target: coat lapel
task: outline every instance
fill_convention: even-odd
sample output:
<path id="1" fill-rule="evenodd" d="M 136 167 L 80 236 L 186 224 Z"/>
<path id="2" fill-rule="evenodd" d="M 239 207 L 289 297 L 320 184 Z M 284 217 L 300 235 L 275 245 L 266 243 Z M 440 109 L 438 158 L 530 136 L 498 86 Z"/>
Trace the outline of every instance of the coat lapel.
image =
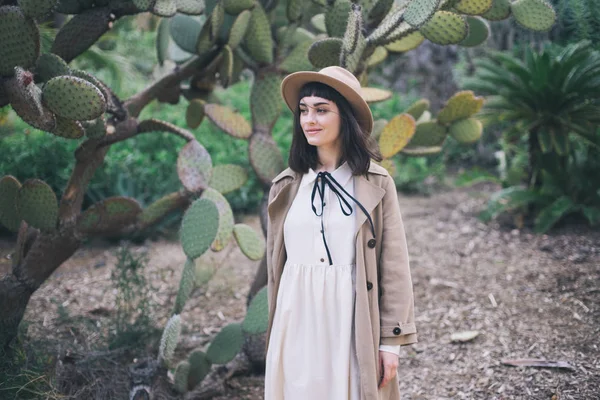
<path id="1" fill-rule="evenodd" d="M 385 190 L 371 182 L 363 175 L 355 176 L 355 197 L 363 206 L 369 215 L 381 201 L 385 194 Z M 362 226 L 367 220 L 367 215 L 356 205 L 355 209 L 356 215 L 356 223 L 355 238 Z"/>

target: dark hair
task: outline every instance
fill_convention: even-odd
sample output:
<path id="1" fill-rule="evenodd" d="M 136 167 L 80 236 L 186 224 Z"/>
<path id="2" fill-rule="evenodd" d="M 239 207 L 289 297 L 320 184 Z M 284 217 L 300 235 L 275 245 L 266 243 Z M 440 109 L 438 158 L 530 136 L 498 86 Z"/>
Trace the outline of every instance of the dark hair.
<path id="1" fill-rule="evenodd" d="M 318 156 L 316 147 L 311 145 L 307 141 L 300 123 L 299 101 L 304 97 L 313 96 L 324 98 L 335 103 L 340 111 L 340 133 L 342 140 L 342 153 L 340 165 L 346 160 L 354 175 L 367 174 L 371 159 L 381 161 L 382 157 L 374 139 L 370 136 L 370 132 L 365 132 L 360 126 L 348 101 L 337 91 L 328 85 L 318 82 L 309 82 L 303 86 L 299 92 L 298 103 L 294 112 L 294 128 L 288 163 L 290 168 L 296 172 L 305 173 L 311 168 L 316 169 L 318 165 Z"/>

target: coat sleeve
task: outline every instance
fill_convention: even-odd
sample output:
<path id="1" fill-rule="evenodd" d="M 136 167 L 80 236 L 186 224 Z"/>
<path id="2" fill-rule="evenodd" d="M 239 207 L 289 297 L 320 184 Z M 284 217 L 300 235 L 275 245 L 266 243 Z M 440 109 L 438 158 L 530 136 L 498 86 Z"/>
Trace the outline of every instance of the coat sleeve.
<path id="1" fill-rule="evenodd" d="M 380 295 L 379 300 L 381 336 L 380 340 L 381 345 L 406 345 L 418 342 L 414 320 L 414 303 L 413 290 L 405 232 L 400 211 L 396 188 L 392 177 L 387 175 L 383 187 L 386 192 L 384 196 L 382 205 L 383 215 L 383 225 L 381 243 L 381 253 L 379 265 L 379 283 Z"/>
<path id="2" fill-rule="evenodd" d="M 274 233 L 272 232 L 271 219 L 267 212 L 267 230 L 266 251 L 265 258 L 266 256 L 267 274 L 267 296 L 270 302 L 272 298 L 273 282 L 272 259 L 274 244 Z M 277 182 L 271 186 L 269 193 L 268 200 L 268 205 L 272 202 L 278 192 L 278 187 Z M 269 303 L 269 310 L 271 306 Z"/>

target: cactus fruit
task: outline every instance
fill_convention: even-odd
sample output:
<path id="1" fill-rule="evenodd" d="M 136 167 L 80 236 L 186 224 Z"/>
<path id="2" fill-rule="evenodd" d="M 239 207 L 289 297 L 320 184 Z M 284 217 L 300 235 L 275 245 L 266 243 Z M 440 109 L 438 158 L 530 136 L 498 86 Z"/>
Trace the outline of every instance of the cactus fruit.
<path id="1" fill-rule="evenodd" d="M 38 179 L 30 179 L 25 181 L 17 193 L 16 201 L 17 211 L 20 217 L 30 225 L 43 231 L 55 231 L 58 219 L 58 204 L 56 196 L 52 189 L 44 182 Z"/>
<path id="2" fill-rule="evenodd" d="M 176 298 L 174 307 L 173 314 L 181 314 L 188 299 L 195 286 L 195 265 L 193 260 L 187 259 L 184 265 L 180 281 L 178 292 Z"/>
<path id="3" fill-rule="evenodd" d="M 382 89 L 370 87 L 361 87 L 362 96 L 367 103 L 373 103 L 387 100 L 387 99 L 391 98 L 393 93 L 390 91 Z"/>
<path id="4" fill-rule="evenodd" d="M 210 372 L 211 363 L 206 354 L 206 353 L 198 349 L 191 352 L 188 357 L 188 361 L 190 365 L 190 369 L 187 382 L 187 387 L 190 391 L 203 380 L 206 375 Z"/>
<path id="5" fill-rule="evenodd" d="M 18 4 L 21 9 L 26 16 L 34 19 L 41 20 L 49 15 L 53 12 L 57 5 L 57 0 L 18 0 Z"/>
<path id="6" fill-rule="evenodd" d="M 109 24 L 116 18 L 109 7 L 101 7 L 88 10 L 80 14 L 76 15 L 65 24 L 58 32 L 52 45 L 51 52 L 59 56 L 68 63 L 93 45 L 109 28 Z"/>
<path id="7" fill-rule="evenodd" d="M 308 51 L 308 57 L 311 64 L 317 68 L 323 68 L 339 64 L 341 50 L 342 48 L 342 40 L 338 38 L 325 38 L 314 42 L 310 47 Z"/>
<path id="8" fill-rule="evenodd" d="M 279 91 L 281 78 L 278 74 L 271 73 L 257 77 L 252 85 L 250 97 L 250 104 L 253 124 L 254 128 L 270 130 L 275 123 L 281 112 L 282 108 L 282 101 Z"/>
<path id="9" fill-rule="evenodd" d="M 265 241 L 262 235 L 260 235 L 249 226 L 244 224 L 236 224 L 233 228 L 233 233 L 240 249 L 249 259 L 255 261 L 259 260 L 263 257 L 265 250 Z"/>
<path id="10" fill-rule="evenodd" d="M 212 171 L 212 162 L 209 152 L 197 141 L 193 140 L 183 147 L 179 154 L 177 164 L 177 170 L 179 178 L 186 190 L 193 193 L 198 192 L 208 187 Z"/>
<path id="11" fill-rule="evenodd" d="M 260 290 L 259 290 L 251 301 L 247 311 L 246 315 L 242 324 L 242 328 L 245 333 L 252 335 L 261 334 L 266 332 L 268 327 L 268 306 L 267 287 L 264 287 Z"/>
<path id="12" fill-rule="evenodd" d="M 459 120 L 451 124 L 449 128 L 450 135 L 459 142 L 464 144 L 468 144 L 473 143 L 477 141 L 481 138 L 483 129 L 481 121 L 473 118 L 468 118 Z"/>
<path id="13" fill-rule="evenodd" d="M 205 6 L 204 0 L 176 0 L 176 7 L 178 12 L 182 14 L 193 15 L 199 15 L 203 13 Z"/>
<path id="14" fill-rule="evenodd" d="M 198 199 L 192 203 L 185 213 L 181 225 L 180 238 L 184 252 L 188 258 L 195 259 L 199 257 L 209 249 L 217 234 L 219 226 L 219 215 L 217 207 L 212 201 L 205 199 Z"/>
<path id="15" fill-rule="evenodd" d="M 525 28 L 541 32 L 548 31 L 554 24 L 556 20 L 556 14 L 551 5 L 544 0 L 516 0 L 511 2 L 511 11 L 516 21 Z"/>
<path id="16" fill-rule="evenodd" d="M 38 86 L 33 83 L 33 75 L 28 71 L 23 70 L 19 67 L 15 67 L 15 76 L 5 82 L 4 87 L 14 111 L 27 123 L 36 128 L 47 131 L 52 131 L 56 125 L 56 116 L 42 104 L 42 91 Z"/>
<path id="17" fill-rule="evenodd" d="M 344 38 L 348 23 L 348 19 L 352 8 L 352 3 L 348 0 L 336 0 L 325 14 L 325 24 L 327 32 L 330 37 L 335 37 Z"/>
<path id="18" fill-rule="evenodd" d="M 222 194 L 226 194 L 239 189 L 245 184 L 248 179 L 248 175 L 245 168 L 237 165 L 229 164 L 224 165 L 217 165 L 213 167 L 211 179 L 208 185 Z"/>
<path id="19" fill-rule="evenodd" d="M 232 323 L 222 328 L 220 332 L 214 337 L 207 350 L 206 354 L 211 363 L 216 364 L 225 364 L 233 359 L 239 353 L 242 348 L 244 337 L 241 324 L 237 323 Z"/>
<path id="20" fill-rule="evenodd" d="M 441 146 L 447 137 L 447 130 L 445 126 L 441 125 L 435 121 L 428 121 L 428 122 L 417 123 L 415 133 L 407 147 L 411 148 L 418 147 L 428 147 Z"/>
<path id="21" fill-rule="evenodd" d="M 428 110 L 430 106 L 430 104 L 429 100 L 425 99 L 420 99 L 407 108 L 404 112 L 405 113 L 412 115 L 415 120 L 418 120 L 426 110 Z"/>
<path id="22" fill-rule="evenodd" d="M 199 99 L 194 99 L 189 102 L 186 112 L 186 122 L 189 128 L 196 129 L 201 124 L 203 120 L 205 115 L 204 110 L 205 102 Z"/>
<path id="23" fill-rule="evenodd" d="M 0 44 L 0 76 L 9 77 L 14 75 L 14 68 L 18 66 L 24 69 L 28 69 L 34 66 L 40 51 L 40 41 L 38 28 L 34 21 L 26 17 L 18 6 L 2 6 L 0 9 Z"/>
<path id="24" fill-rule="evenodd" d="M 223 195 L 216 190 L 209 187 L 203 191 L 201 198 L 202 198 L 212 201 L 217 207 L 219 214 L 219 227 L 215 239 L 211 245 L 211 249 L 216 252 L 223 250 L 231 239 L 234 226 L 234 221 L 233 212 L 230 205 Z"/>
<path id="25" fill-rule="evenodd" d="M 97 118 L 106 111 L 106 102 L 103 94 L 96 86 L 83 79 L 71 76 L 59 76 L 51 79 L 44 85 L 42 95 L 43 102 L 48 108 L 59 116 L 74 120 L 91 120 Z"/>
<path id="26" fill-rule="evenodd" d="M 252 10 L 249 24 L 245 38 L 245 45 L 251 58 L 255 60 L 256 62 L 264 64 L 270 64 L 273 60 L 273 41 L 270 28 L 271 25 L 263 8 L 258 2 Z"/>
<path id="27" fill-rule="evenodd" d="M 467 36 L 469 27 L 464 16 L 454 13 L 446 11 L 437 11 L 434 15 L 424 26 L 420 28 L 420 32 L 429 40 L 434 43 L 441 45 L 457 44 L 464 40 Z"/>
<path id="28" fill-rule="evenodd" d="M 487 22 L 482 18 L 478 17 L 472 17 L 467 17 L 467 22 L 469 26 L 469 34 L 459 45 L 466 47 L 473 47 L 478 46 L 484 43 L 488 38 L 490 34 L 489 26 Z"/>
<path id="29" fill-rule="evenodd" d="M 168 365 L 172 359 L 181 333 L 181 320 L 180 315 L 173 315 L 168 321 L 161 337 L 159 349 L 159 361 Z"/>
<path id="30" fill-rule="evenodd" d="M 245 139 L 249 138 L 252 133 L 252 129 L 250 125 L 242 115 L 226 106 L 215 104 L 205 104 L 204 109 L 204 113 L 214 124 L 225 132 L 233 137 Z"/>
<path id="31" fill-rule="evenodd" d="M 233 49 L 237 48 L 238 45 L 243 41 L 247 31 L 252 13 L 248 10 L 244 10 L 237 16 L 230 30 L 229 36 L 227 44 Z"/>
<path id="32" fill-rule="evenodd" d="M 425 38 L 418 30 L 414 32 L 410 33 L 402 38 L 392 42 L 385 45 L 385 47 L 388 51 L 395 52 L 406 52 L 414 49 L 421 45 Z"/>
<path id="33" fill-rule="evenodd" d="M 173 384 L 174 388 L 178 393 L 183 394 L 187 393 L 188 387 L 188 381 L 190 370 L 190 363 L 186 360 L 182 360 L 176 367 L 174 375 Z"/>
<path id="34" fill-rule="evenodd" d="M 114 234 L 119 232 L 127 226 L 136 222 L 141 212 L 141 206 L 135 199 L 123 197 L 112 197 L 103 200 L 91 206 L 83 213 L 79 217 L 77 223 L 77 227 L 80 232 L 88 234 Z"/>
<path id="35" fill-rule="evenodd" d="M 58 116 L 56 116 L 56 123 L 55 127 L 51 131 L 51 133 L 57 136 L 69 139 L 78 139 L 84 136 L 85 132 L 83 125 L 78 121 Z"/>
<path id="36" fill-rule="evenodd" d="M 249 147 L 249 155 L 250 161 L 260 180 L 265 184 L 269 184 L 274 177 L 285 168 L 284 167 L 283 158 L 274 140 L 269 136 L 262 134 L 255 134 L 251 136 Z"/>
<path id="37" fill-rule="evenodd" d="M 0 225 L 4 226 L 9 230 L 16 233 L 19 229 L 21 219 L 18 214 L 17 209 L 17 194 L 21 186 L 20 182 L 13 176 L 4 176 L 0 181 Z"/>
<path id="38" fill-rule="evenodd" d="M 440 0 L 421 0 L 417 1 L 413 0 L 414 1 L 409 2 L 404 13 L 404 20 L 413 27 L 420 28 L 433 16 L 440 4 Z"/>
<path id="39" fill-rule="evenodd" d="M 486 12 L 481 16 L 486 19 L 492 21 L 498 21 L 506 19 L 510 16 L 511 12 L 510 0 L 493 0 L 492 7 Z"/>
<path id="40" fill-rule="evenodd" d="M 41 54 L 37 61 L 37 64 L 35 70 L 36 76 L 36 80 L 39 80 L 41 82 L 45 82 L 55 77 L 63 75 L 70 75 L 71 71 L 67 64 L 58 56 L 54 54 L 48 53 L 44 53 L 46 54 Z"/>
<path id="41" fill-rule="evenodd" d="M 390 158 L 407 145 L 415 132 L 416 124 L 415 119 L 410 114 L 400 114 L 391 119 L 384 129 L 379 139 L 379 143 L 381 154 L 384 158 Z"/>
<path id="42" fill-rule="evenodd" d="M 194 18 L 186 15 L 177 14 L 171 19 L 169 25 L 169 31 L 172 39 L 180 48 L 190 53 L 195 53 L 197 40 L 203 25 Z"/>
<path id="43" fill-rule="evenodd" d="M 472 91 L 460 91 L 451 97 L 446 103 L 443 108 L 439 113 L 437 119 L 440 124 L 448 124 L 461 119 L 468 118 L 476 114 L 480 110 L 484 102 L 484 97 L 476 97 Z"/>
<path id="44" fill-rule="evenodd" d="M 492 6 L 493 0 L 460 0 L 454 7 L 457 11 L 463 14 L 470 15 L 481 15 L 490 10 Z"/>

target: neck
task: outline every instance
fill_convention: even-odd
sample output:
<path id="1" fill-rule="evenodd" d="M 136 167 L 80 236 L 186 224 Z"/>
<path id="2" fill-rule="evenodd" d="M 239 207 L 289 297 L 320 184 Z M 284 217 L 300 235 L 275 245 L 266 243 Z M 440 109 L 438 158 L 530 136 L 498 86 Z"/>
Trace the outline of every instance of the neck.
<path id="1" fill-rule="evenodd" d="M 337 169 L 341 163 L 341 150 L 338 148 L 325 148 L 321 146 L 317 148 L 318 160 L 317 172 L 322 171 L 326 171 L 331 172 Z"/>

